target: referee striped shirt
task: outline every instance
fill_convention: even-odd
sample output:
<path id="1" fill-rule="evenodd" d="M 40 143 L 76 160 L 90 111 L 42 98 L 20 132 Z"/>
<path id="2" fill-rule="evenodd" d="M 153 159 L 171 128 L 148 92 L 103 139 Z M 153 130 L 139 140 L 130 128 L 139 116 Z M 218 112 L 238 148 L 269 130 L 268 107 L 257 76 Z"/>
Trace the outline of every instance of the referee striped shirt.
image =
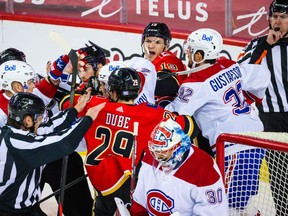
<path id="1" fill-rule="evenodd" d="M 271 80 L 269 85 L 265 93 L 265 96 L 259 108 L 258 106 L 260 112 L 270 113 L 279 112 L 279 113 L 288 111 L 288 69 L 287 65 L 288 57 L 288 38 L 283 38 L 273 45 L 270 45 L 266 42 L 267 36 L 262 37 L 253 39 L 246 47 L 242 53 L 240 54 L 238 62 L 252 63 L 261 64 L 269 69 L 271 76 Z M 258 72 L 261 73 L 261 71 Z"/>
<path id="2" fill-rule="evenodd" d="M 38 202 L 41 196 L 40 185 L 41 174 L 45 164 L 61 158 L 73 152 L 76 148 L 86 132 L 92 124 L 92 118 L 87 116 L 77 120 L 76 121 L 77 113 L 76 109 L 72 108 L 65 111 L 61 112 L 56 116 L 49 120 L 45 125 L 41 125 L 42 134 L 45 134 L 45 127 L 48 135 L 36 135 L 26 131 L 9 126 L 2 127 L 0 131 L 0 211 L 18 211 L 19 213 L 32 206 Z"/>

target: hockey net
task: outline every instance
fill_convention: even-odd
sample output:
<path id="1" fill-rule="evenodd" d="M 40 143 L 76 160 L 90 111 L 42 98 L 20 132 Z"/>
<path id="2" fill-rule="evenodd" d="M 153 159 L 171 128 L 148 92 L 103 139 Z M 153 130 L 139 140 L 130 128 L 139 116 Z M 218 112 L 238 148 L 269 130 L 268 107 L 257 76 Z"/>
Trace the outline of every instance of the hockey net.
<path id="1" fill-rule="evenodd" d="M 286 193 L 288 182 L 288 133 L 266 132 L 250 132 L 252 133 L 233 134 L 223 133 L 218 137 L 216 145 L 216 160 L 224 180 L 225 187 L 229 205 L 229 215 L 249 216 L 260 215 L 265 216 L 284 215 L 288 215 L 288 202 Z M 274 165 L 275 166 L 271 171 L 270 167 Z M 244 199 L 250 197 L 248 200 Z"/>

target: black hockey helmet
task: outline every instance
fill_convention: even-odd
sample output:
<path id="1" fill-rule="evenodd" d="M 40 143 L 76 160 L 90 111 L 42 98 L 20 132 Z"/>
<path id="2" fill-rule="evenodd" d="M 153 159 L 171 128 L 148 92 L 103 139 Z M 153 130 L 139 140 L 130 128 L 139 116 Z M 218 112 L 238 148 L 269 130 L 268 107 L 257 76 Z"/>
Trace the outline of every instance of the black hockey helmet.
<path id="1" fill-rule="evenodd" d="M 21 51 L 15 48 L 10 48 L 3 50 L 0 54 L 0 65 L 5 62 L 8 61 L 13 60 L 17 60 L 26 62 L 26 58 L 25 54 Z"/>
<path id="2" fill-rule="evenodd" d="M 270 4 L 269 11 L 269 17 L 272 17 L 272 14 L 276 12 L 287 14 L 288 14 L 288 1 L 286 0 L 275 0 Z"/>
<path id="3" fill-rule="evenodd" d="M 8 107 L 8 118 L 20 123 L 21 124 L 27 115 L 31 116 L 34 120 L 36 123 L 37 118 L 39 115 L 43 115 L 45 111 L 45 105 L 42 99 L 38 97 L 38 96 L 31 93 L 23 92 L 19 92 L 11 97 Z"/>
<path id="4" fill-rule="evenodd" d="M 145 28 L 142 34 L 142 44 L 143 44 L 146 37 L 154 36 L 155 37 L 159 37 L 164 39 L 164 42 L 166 46 L 170 44 L 170 42 L 172 39 L 171 33 L 169 28 L 168 27 L 165 23 L 157 22 L 150 22 Z"/>
<path id="5" fill-rule="evenodd" d="M 100 47 L 94 43 L 90 41 L 87 41 L 91 44 L 89 45 L 86 44 L 86 47 L 85 47 L 78 49 L 78 51 L 81 55 L 82 52 L 85 56 L 82 60 L 86 63 L 90 64 L 94 70 L 97 70 L 98 68 L 98 64 L 100 63 L 103 65 L 107 64 L 106 63 L 106 59 L 105 54 L 101 47 Z"/>
<path id="6" fill-rule="evenodd" d="M 139 95 L 139 91 L 141 87 L 141 79 L 138 73 L 135 69 L 128 67 L 123 67 L 121 68 L 115 69 L 110 75 L 108 79 L 108 91 L 116 91 L 118 98 L 122 100 L 126 100 L 135 99 Z"/>

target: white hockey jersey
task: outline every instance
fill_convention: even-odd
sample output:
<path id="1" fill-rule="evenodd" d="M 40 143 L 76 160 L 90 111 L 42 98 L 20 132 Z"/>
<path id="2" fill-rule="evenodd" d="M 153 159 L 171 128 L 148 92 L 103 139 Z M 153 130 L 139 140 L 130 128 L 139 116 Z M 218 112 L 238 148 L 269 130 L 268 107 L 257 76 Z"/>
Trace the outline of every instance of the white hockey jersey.
<path id="1" fill-rule="evenodd" d="M 256 131 L 263 131 L 263 125 L 258 116 L 258 110 L 253 106 L 251 106 L 252 102 L 261 103 L 266 89 L 269 83 L 270 77 L 270 72 L 259 65 L 240 65 L 232 60 L 224 59 L 219 59 L 216 63 L 205 69 L 192 74 L 184 82 L 179 89 L 177 98 L 164 108 L 167 110 L 187 115 L 193 115 L 199 127 L 202 131 L 204 137 L 208 138 L 211 146 L 215 144 L 218 136 L 222 133 L 232 133 Z"/>
<path id="2" fill-rule="evenodd" d="M 161 216 L 167 216 L 177 212 L 182 216 L 188 216 L 199 215 L 212 216 L 219 215 L 224 216 L 228 215 L 227 210 L 228 209 L 227 200 L 223 183 L 219 170 L 214 160 L 207 154 L 200 149 L 192 145 L 188 156 L 182 164 L 176 169 L 169 173 L 164 173 L 161 168 L 157 169 L 158 162 L 155 160 L 149 152 L 144 156 L 139 174 L 137 185 L 133 197 L 133 202 L 130 211 L 132 216 L 137 215 L 144 215 L 145 212 L 150 215 Z"/>
<path id="3" fill-rule="evenodd" d="M 141 76 L 142 88 L 141 86 L 140 92 L 138 96 L 134 101 L 135 104 L 139 104 L 145 102 L 152 103 L 150 104 L 155 104 L 155 92 L 157 77 L 155 66 L 148 60 L 142 57 L 134 57 L 130 60 L 126 60 L 124 63 L 129 67 L 131 67 L 138 71 Z"/>

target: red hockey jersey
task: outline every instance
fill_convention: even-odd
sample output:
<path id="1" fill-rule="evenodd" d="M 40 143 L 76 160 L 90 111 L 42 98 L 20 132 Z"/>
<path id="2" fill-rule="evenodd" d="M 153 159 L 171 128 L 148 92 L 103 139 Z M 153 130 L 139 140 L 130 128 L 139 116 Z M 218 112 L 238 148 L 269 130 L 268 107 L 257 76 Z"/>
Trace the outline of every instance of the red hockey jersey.
<path id="1" fill-rule="evenodd" d="M 94 121 L 91 127 L 85 136 L 87 147 L 86 168 L 90 179 L 94 187 L 104 195 L 109 195 L 115 191 L 128 179 L 131 174 L 132 166 L 132 154 L 134 138 L 134 122 L 138 122 L 139 126 L 137 139 L 136 154 L 136 164 L 138 164 L 142 153 L 146 151 L 148 147 L 148 142 L 151 133 L 155 126 L 164 118 L 173 118 L 182 126 L 184 131 L 193 138 L 198 131 L 194 129 L 194 122 L 192 118 L 188 116 L 177 116 L 168 111 L 166 111 L 160 107 L 146 103 L 138 105 L 130 105 L 108 101 L 105 106 L 100 112 L 98 116 Z M 95 96 L 87 105 L 86 110 L 107 100 L 108 99 Z"/>

